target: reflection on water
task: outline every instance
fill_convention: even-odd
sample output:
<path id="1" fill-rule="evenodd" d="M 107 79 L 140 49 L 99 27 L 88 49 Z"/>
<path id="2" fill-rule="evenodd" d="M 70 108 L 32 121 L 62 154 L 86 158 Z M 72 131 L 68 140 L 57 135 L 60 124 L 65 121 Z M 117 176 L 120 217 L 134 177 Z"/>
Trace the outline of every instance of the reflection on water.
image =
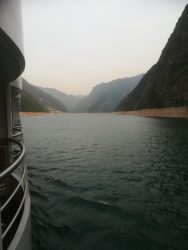
<path id="1" fill-rule="evenodd" d="M 56 250 L 60 249 L 87 250 L 94 249 L 99 250 L 112 249 L 163 250 L 188 250 L 188 121 L 179 119 L 167 119 L 120 116 L 108 114 L 67 114 L 60 116 L 52 116 L 23 118 L 23 123 L 25 134 L 25 140 L 28 151 L 27 155 L 29 170 L 30 185 L 32 200 L 33 250 L 46 249 Z"/>

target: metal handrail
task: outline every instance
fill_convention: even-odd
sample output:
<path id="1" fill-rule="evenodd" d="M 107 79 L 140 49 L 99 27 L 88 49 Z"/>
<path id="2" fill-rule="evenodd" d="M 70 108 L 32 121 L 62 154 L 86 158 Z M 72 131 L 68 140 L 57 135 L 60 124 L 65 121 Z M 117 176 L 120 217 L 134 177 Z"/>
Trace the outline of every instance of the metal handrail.
<path id="1" fill-rule="evenodd" d="M 28 186 L 28 184 L 26 184 L 26 185 L 23 197 L 19 207 L 16 212 L 13 218 L 6 229 L 2 235 L 2 239 L 4 239 L 4 238 L 9 231 L 16 219 L 22 207 L 25 200 Z"/>
<path id="2" fill-rule="evenodd" d="M 0 174 L 0 183 L 3 180 L 9 175 L 16 169 L 23 159 L 25 154 L 25 146 L 20 142 L 14 139 L 10 139 L 8 140 L 14 143 L 19 145 L 20 146 L 21 152 L 18 158 L 6 169 L 1 173 Z"/>
<path id="3" fill-rule="evenodd" d="M 13 134 L 12 137 L 15 138 L 21 135 L 23 135 L 23 132 L 21 130 L 20 132 Z"/>
<path id="4" fill-rule="evenodd" d="M 24 164 L 23 161 L 25 153 L 25 147 L 20 141 L 13 139 L 8 139 L 10 142 L 15 144 L 20 147 L 20 151 L 18 154 L 18 158 L 6 169 L 1 173 L 0 174 L 0 183 L 6 179 L 8 177 L 10 177 L 14 175 L 12 173 L 17 170 L 20 170 L 21 172 L 20 178 L 18 179 L 18 183 L 12 192 L 4 203 L 0 208 L 0 213 L 2 213 L 7 207 L 15 196 L 21 186 L 23 192 L 21 198 L 20 196 L 19 206 L 14 212 L 13 217 L 9 223 L 7 224 L 5 229 L 1 236 L 3 241 L 4 239 L 11 229 L 17 218 L 24 204 L 26 197 L 28 186 L 27 180 L 25 183 L 26 173 L 26 166 L 23 166 L 23 170 L 21 171 L 18 167 L 22 165 L 20 164 Z M 0 226 L 1 228 L 1 224 Z"/>
<path id="5" fill-rule="evenodd" d="M 23 133 L 21 128 L 21 124 L 20 126 L 17 126 L 13 127 L 13 131 L 15 131 L 15 130 L 21 133 L 22 135 Z M 11 136 L 14 137 L 18 134 L 16 131 L 16 133 Z"/>
<path id="6" fill-rule="evenodd" d="M 24 171 L 22 177 L 14 191 L 12 193 L 0 209 L 0 212 L 2 212 L 10 202 L 17 192 L 19 188 L 21 185 L 26 173 L 26 168 L 24 168 Z"/>

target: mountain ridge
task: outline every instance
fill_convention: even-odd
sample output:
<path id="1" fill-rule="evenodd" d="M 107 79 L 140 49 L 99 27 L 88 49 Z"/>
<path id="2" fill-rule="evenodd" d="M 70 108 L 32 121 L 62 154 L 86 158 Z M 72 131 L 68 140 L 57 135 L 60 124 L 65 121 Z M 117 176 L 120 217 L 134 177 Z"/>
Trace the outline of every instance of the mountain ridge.
<path id="1" fill-rule="evenodd" d="M 188 5 L 187 5 L 177 23 L 173 32 L 169 38 L 167 43 L 163 50 L 159 59 L 157 63 L 151 67 L 137 86 L 128 96 L 124 97 L 120 104 L 118 106 L 116 110 L 119 111 L 126 111 L 156 108 L 179 107 L 184 106 L 188 106 L 188 40 Z"/>
<path id="2" fill-rule="evenodd" d="M 35 109 L 33 110 L 37 112 L 52 112 L 54 111 L 67 112 L 67 109 L 65 105 L 63 104 L 58 100 L 52 96 L 46 93 L 39 88 L 33 85 L 28 82 L 23 77 L 22 80 L 22 94 L 23 98 L 22 102 L 22 106 L 21 106 L 23 110 L 20 111 L 26 111 L 33 112 L 32 107 Z M 36 111 L 36 109 L 34 108 L 37 104 L 38 110 L 39 111 Z M 32 102 L 32 106 L 31 107 L 29 107 L 29 103 L 31 104 Z M 24 106 L 26 107 L 27 105 L 27 109 L 23 108 Z M 41 108 L 38 107 L 40 106 Z"/>
<path id="3" fill-rule="evenodd" d="M 21 93 L 21 112 L 47 112 L 47 111 L 35 98 L 25 91 L 23 90 Z"/>
<path id="4" fill-rule="evenodd" d="M 54 88 L 39 87 L 39 89 L 40 89 L 45 92 L 49 94 L 57 99 L 61 102 L 67 107 L 67 110 L 71 112 L 72 110 L 82 98 L 83 97 L 73 95 L 69 95 L 65 93 Z"/>
<path id="5" fill-rule="evenodd" d="M 95 85 L 89 95 L 81 99 L 77 106 L 75 107 L 74 112 L 112 112 L 119 103 L 124 96 L 124 95 L 129 93 L 138 83 L 140 81 L 144 74 L 140 74 L 132 77 L 121 78 L 113 80 L 107 83 L 102 83 Z"/>

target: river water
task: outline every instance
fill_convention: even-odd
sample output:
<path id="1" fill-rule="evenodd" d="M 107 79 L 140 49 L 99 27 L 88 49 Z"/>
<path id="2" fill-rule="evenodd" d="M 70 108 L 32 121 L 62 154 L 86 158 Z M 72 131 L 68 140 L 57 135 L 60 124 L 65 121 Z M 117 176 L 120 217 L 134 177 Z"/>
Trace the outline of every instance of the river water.
<path id="1" fill-rule="evenodd" d="M 124 116 L 109 114 L 67 114 L 36 117 L 23 117 L 22 122 L 26 147 L 32 205 L 32 220 L 33 250 L 188 250 L 188 120 L 178 119 L 151 118 Z"/>

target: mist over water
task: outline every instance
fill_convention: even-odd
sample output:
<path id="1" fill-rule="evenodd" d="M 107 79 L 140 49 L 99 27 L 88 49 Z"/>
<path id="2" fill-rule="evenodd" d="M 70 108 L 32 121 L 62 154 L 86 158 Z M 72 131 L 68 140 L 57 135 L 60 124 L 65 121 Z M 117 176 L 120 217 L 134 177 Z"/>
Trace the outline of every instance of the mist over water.
<path id="1" fill-rule="evenodd" d="M 39 250 L 164 250 L 188 250 L 188 120 L 178 119 L 150 118 L 123 116 L 108 114 L 66 114 L 60 115 L 22 118 L 25 142 L 27 149 L 27 156 L 32 204 L 32 218 L 33 250 Z"/>

